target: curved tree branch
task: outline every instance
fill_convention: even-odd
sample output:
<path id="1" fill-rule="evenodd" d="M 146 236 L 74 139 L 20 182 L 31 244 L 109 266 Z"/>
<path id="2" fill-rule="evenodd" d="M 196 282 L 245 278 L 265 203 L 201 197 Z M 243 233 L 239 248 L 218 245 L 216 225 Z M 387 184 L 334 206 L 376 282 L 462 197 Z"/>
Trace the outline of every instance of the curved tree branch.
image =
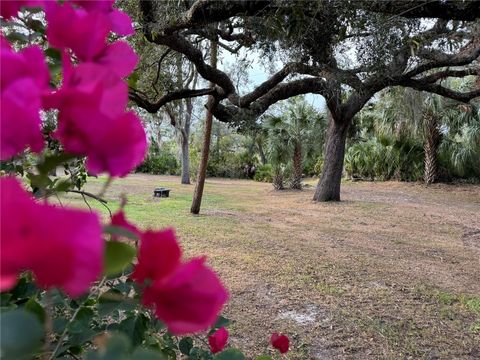
<path id="1" fill-rule="evenodd" d="M 475 98 L 480 96 L 480 88 L 469 92 L 459 92 L 445 87 L 441 85 L 421 80 L 410 79 L 401 83 L 400 85 L 412 88 L 416 90 L 429 92 L 433 93 L 455 100 L 466 103 Z"/>
<path id="2" fill-rule="evenodd" d="M 408 18 L 437 18 L 449 20 L 459 20 L 472 21 L 480 18 L 480 2 L 476 0 L 467 0 L 463 1 L 453 0 L 405 0 L 401 1 L 397 0 L 361 0 L 356 2 L 359 7 L 369 11 L 400 16 Z"/>
<path id="3" fill-rule="evenodd" d="M 136 103 L 140 107 L 144 109 L 150 113 L 156 113 L 163 106 L 168 103 L 172 101 L 181 99 L 197 97 L 207 95 L 212 95 L 216 94 L 216 89 L 208 88 L 203 89 L 182 89 L 170 92 L 169 92 L 161 97 L 156 101 L 152 102 L 145 98 L 141 96 L 138 92 L 133 89 L 130 89 L 129 94 L 129 99 Z"/>

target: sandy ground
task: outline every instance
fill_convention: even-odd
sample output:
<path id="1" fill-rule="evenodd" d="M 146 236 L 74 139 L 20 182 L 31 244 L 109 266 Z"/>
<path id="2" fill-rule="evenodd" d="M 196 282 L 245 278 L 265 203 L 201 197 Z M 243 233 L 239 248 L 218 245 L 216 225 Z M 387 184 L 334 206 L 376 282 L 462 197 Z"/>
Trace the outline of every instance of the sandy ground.
<path id="1" fill-rule="evenodd" d="M 314 189 L 311 185 L 302 191 L 274 191 L 270 185 L 243 180 L 208 179 L 202 215 L 194 217 L 188 214 L 193 185 L 180 185 L 178 177 L 135 175 L 112 184 L 106 197 L 114 203 L 123 191 L 131 197 L 126 213 L 145 227 L 176 226 L 187 255 L 208 254 L 210 264 L 218 271 L 232 294 L 225 313 L 233 322 L 231 326 L 231 344 L 246 351 L 249 356 L 272 353 L 268 348 L 269 333 L 276 331 L 288 334 L 292 340 L 292 350 L 281 359 L 480 359 L 480 185 L 435 185 L 427 188 L 419 184 L 390 182 L 376 183 L 361 182 L 342 184 L 342 203 L 315 203 L 311 201 Z M 171 198 L 158 200 L 152 198 L 151 191 L 160 185 L 172 188 Z M 94 182 L 89 188 L 95 191 L 100 185 Z"/>

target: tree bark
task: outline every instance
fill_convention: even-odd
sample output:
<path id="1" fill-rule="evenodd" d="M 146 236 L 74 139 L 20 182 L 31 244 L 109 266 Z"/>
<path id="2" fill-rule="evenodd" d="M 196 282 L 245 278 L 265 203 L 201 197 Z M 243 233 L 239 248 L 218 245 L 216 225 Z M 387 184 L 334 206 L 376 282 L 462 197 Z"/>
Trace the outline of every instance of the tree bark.
<path id="1" fill-rule="evenodd" d="M 181 184 L 190 184 L 190 172 L 189 161 L 190 163 L 189 154 L 189 140 L 187 135 L 183 132 L 181 134 L 181 158 L 182 163 L 181 174 Z"/>
<path id="2" fill-rule="evenodd" d="M 200 164 L 199 166 L 197 180 L 194 194 L 192 202 L 191 210 L 190 210 L 192 214 L 198 214 L 200 211 L 203 193 L 209 154 L 210 149 L 212 126 L 213 114 L 210 109 L 207 109 L 206 115 L 203 146 Z M 211 55 L 210 64 L 212 68 L 216 68 L 217 64 L 218 46 L 218 42 L 212 40 L 210 49 Z M 212 88 L 215 84 L 211 84 Z"/>
<path id="3" fill-rule="evenodd" d="M 300 190 L 302 187 L 301 183 L 302 181 L 302 175 L 303 171 L 302 162 L 302 152 L 301 143 L 299 142 L 298 141 L 295 145 L 293 156 L 293 176 L 291 186 L 292 189 L 296 189 Z"/>
<path id="4" fill-rule="evenodd" d="M 182 169 L 181 180 L 181 184 L 190 184 L 190 169 L 189 146 L 190 130 L 193 108 L 192 99 L 186 99 L 186 109 L 185 120 L 181 134 Z"/>
<path id="5" fill-rule="evenodd" d="M 425 114 L 425 126 L 426 136 L 424 146 L 424 181 L 427 186 L 435 182 L 438 178 L 438 158 L 437 154 L 438 148 L 440 144 L 442 135 L 439 128 L 437 116 L 433 113 Z"/>
<path id="6" fill-rule="evenodd" d="M 330 117 L 324 161 L 322 173 L 313 198 L 314 201 L 324 202 L 331 201 L 340 201 L 340 187 L 343 169 L 346 139 L 348 129 L 351 119 L 344 119 L 334 120 L 333 117 Z"/>
<path id="7" fill-rule="evenodd" d="M 272 182 L 272 184 L 275 190 L 283 190 L 284 188 L 283 170 L 279 167 L 277 167 L 273 170 L 274 172 Z"/>

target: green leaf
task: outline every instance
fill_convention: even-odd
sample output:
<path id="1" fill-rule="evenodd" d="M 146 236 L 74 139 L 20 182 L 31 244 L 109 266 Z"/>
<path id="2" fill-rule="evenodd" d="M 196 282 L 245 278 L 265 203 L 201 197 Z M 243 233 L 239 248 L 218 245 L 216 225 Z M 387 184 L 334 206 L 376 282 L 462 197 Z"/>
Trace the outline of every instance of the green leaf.
<path id="1" fill-rule="evenodd" d="M 46 318 L 46 313 L 43 307 L 32 297 L 25 304 L 25 310 L 26 310 L 37 316 L 38 320 L 42 323 L 44 323 Z"/>
<path id="2" fill-rule="evenodd" d="M 103 317 L 107 315 L 112 315 L 113 311 L 124 310 L 133 310 L 136 304 L 129 301 L 125 301 L 125 296 L 120 291 L 115 289 L 111 289 L 101 295 L 98 301 L 98 312 L 99 316 Z"/>
<path id="3" fill-rule="evenodd" d="M 221 314 L 217 319 L 216 323 L 214 324 L 214 328 L 217 329 L 223 327 L 227 327 L 230 323 L 231 321 L 223 316 Z"/>
<path id="4" fill-rule="evenodd" d="M 54 188 L 56 192 L 64 192 L 68 190 L 72 187 L 72 183 L 70 181 L 66 180 L 61 180 L 56 183 Z"/>
<path id="5" fill-rule="evenodd" d="M 9 293 L 12 294 L 12 299 L 19 300 L 29 298 L 35 294 L 36 294 L 37 290 L 38 290 L 35 286 L 31 279 L 31 278 L 30 274 L 26 273 L 22 275 L 16 285 Z"/>
<path id="6" fill-rule="evenodd" d="M 256 356 L 255 360 L 271 360 L 273 359 L 269 356 L 265 355 L 262 355 L 257 357 Z"/>
<path id="7" fill-rule="evenodd" d="M 43 162 L 37 165 L 37 169 L 39 170 L 40 174 L 47 175 L 51 171 L 66 162 L 75 158 L 75 155 L 65 153 L 61 153 L 61 154 L 52 155 L 50 156 L 46 156 Z"/>
<path id="8" fill-rule="evenodd" d="M 245 357 L 239 350 L 235 349 L 229 349 L 217 354 L 214 358 L 214 360 L 243 360 L 247 359 Z"/>
<path id="9" fill-rule="evenodd" d="M 53 331 L 57 334 L 61 334 L 69 323 L 69 320 L 68 320 L 64 318 L 57 318 L 53 320 Z"/>
<path id="10" fill-rule="evenodd" d="M 212 334 L 218 329 L 222 327 L 227 327 L 231 322 L 230 320 L 220 315 L 217 319 L 216 323 L 214 324 L 212 328 L 209 332 L 208 334 L 210 335 Z"/>
<path id="11" fill-rule="evenodd" d="M 128 86 L 132 88 L 136 88 L 139 77 L 138 73 L 137 72 L 133 72 L 128 78 L 127 80 L 128 84 Z"/>
<path id="12" fill-rule="evenodd" d="M 10 305 L 10 301 L 12 297 L 12 294 L 4 292 L 5 293 L 0 293 L 0 306 L 4 307 L 8 307 Z"/>
<path id="13" fill-rule="evenodd" d="M 94 311 L 90 308 L 82 307 L 79 311 L 74 321 L 70 323 L 69 328 L 69 337 L 68 346 L 77 346 L 82 345 L 91 340 L 98 332 L 91 328 L 92 320 L 95 315 Z"/>
<path id="14" fill-rule="evenodd" d="M 110 225 L 104 226 L 103 231 L 103 232 L 108 234 L 111 235 L 116 235 L 121 237 L 125 237 L 133 240 L 137 240 L 139 239 L 137 235 L 131 231 L 122 227 L 118 226 Z"/>
<path id="15" fill-rule="evenodd" d="M 132 360 L 166 360 L 166 357 L 162 354 L 158 352 L 148 349 L 141 348 L 137 348 L 133 353 L 131 359 Z"/>
<path id="16" fill-rule="evenodd" d="M 126 334 L 129 338 L 134 346 L 138 346 L 143 342 L 147 328 L 148 317 L 141 313 L 136 316 L 134 315 L 127 318 L 120 323 L 117 330 L 122 332 Z"/>
<path id="17" fill-rule="evenodd" d="M 59 50 L 52 48 L 48 48 L 44 51 L 46 56 L 52 59 L 60 61 L 61 59 L 61 53 Z"/>
<path id="18" fill-rule="evenodd" d="M 24 310 L 15 310 L 0 314 L 0 352 L 2 359 L 15 359 L 17 360 L 30 359 L 36 350 L 40 348 L 43 337 L 43 328 L 40 322 L 34 314 Z"/>
<path id="19" fill-rule="evenodd" d="M 213 354 L 212 356 L 211 352 L 201 348 L 195 347 L 191 350 L 190 354 L 187 359 L 190 360 L 209 360 L 213 359 Z"/>
<path id="20" fill-rule="evenodd" d="M 91 351 L 87 353 L 86 360 L 131 360 L 129 354 L 131 350 L 131 345 L 129 339 L 125 335 L 121 334 L 116 334 L 110 338 L 105 349 L 101 349 L 95 352 Z"/>
<path id="21" fill-rule="evenodd" d="M 14 42 L 18 41 L 24 43 L 28 43 L 29 39 L 27 35 L 17 32 L 14 31 L 7 34 L 6 33 L 6 37 L 10 42 Z"/>
<path id="22" fill-rule="evenodd" d="M 179 346 L 179 350 L 185 355 L 189 355 L 191 350 L 193 347 L 193 339 L 190 337 L 185 337 L 181 339 L 178 346 Z"/>
<path id="23" fill-rule="evenodd" d="M 116 241 L 106 241 L 105 258 L 105 273 L 108 277 L 122 272 L 132 261 L 136 254 L 136 250 L 131 246 L 125 243 L 120 242 Z"/>
<path id="24" fill-rule="evenodd" d="M 52 184 L 53 183 L 51 179 L 45 174 L 38 174 L 28 173 L 26 177 L 30 180 L 30 184 L 33 190 L 34 188 L 41 189 L 46 188 Z"/>
<path id="25" fill-rule="evenodd" d="M 39 20 L 33 19 L 28 22 L 29 27 L 35 31 L 41 33 L 41 34 L 45 34 L 45 25 Z"/>

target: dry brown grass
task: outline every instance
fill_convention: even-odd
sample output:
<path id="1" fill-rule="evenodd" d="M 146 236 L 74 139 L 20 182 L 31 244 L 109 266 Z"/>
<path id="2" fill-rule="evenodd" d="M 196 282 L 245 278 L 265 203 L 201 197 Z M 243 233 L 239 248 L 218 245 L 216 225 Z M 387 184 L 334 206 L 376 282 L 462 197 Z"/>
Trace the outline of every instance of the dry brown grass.
<path id="1" fill-rule="evenodd" d="M 285 332 L 293 341 L 293 348 L 285 359 L 480 359 L 480 186 L 437 185 L 427 188 L 421 185 L 391 182 L 379 183 L 347 183 L 342 186 L 342 203 L 319 204 L 312 202 L 313 187 L 299 192 L 290 191 L 276 192 L 267 184 L 237 180 L 208 179 L 202 215 L 195 217 L 188 214 L 193 186 L 181 186 L 178 178 L 134 175 L 114 184 L 106 195 L 114 202 L 122 191 L 129 193 L 131 200 L 127 208 L 128 215 L 147 227 L 157 227 L 169 224 L 177 228 L 187 255 L 208 253 L 210 262 L 222 276 L 231 293 L 231 299 L 226 309 L 226 315 L 233 320 L 231 343 L 253 356 L 267 351 L 269 334 L 274 331 Z M 173 189 L 170 199 L 154 200 L 151 196 L 154 186 L 165 185 Z M 94 190 L 100 186 L 97 181 L 88 186 Z"/>

